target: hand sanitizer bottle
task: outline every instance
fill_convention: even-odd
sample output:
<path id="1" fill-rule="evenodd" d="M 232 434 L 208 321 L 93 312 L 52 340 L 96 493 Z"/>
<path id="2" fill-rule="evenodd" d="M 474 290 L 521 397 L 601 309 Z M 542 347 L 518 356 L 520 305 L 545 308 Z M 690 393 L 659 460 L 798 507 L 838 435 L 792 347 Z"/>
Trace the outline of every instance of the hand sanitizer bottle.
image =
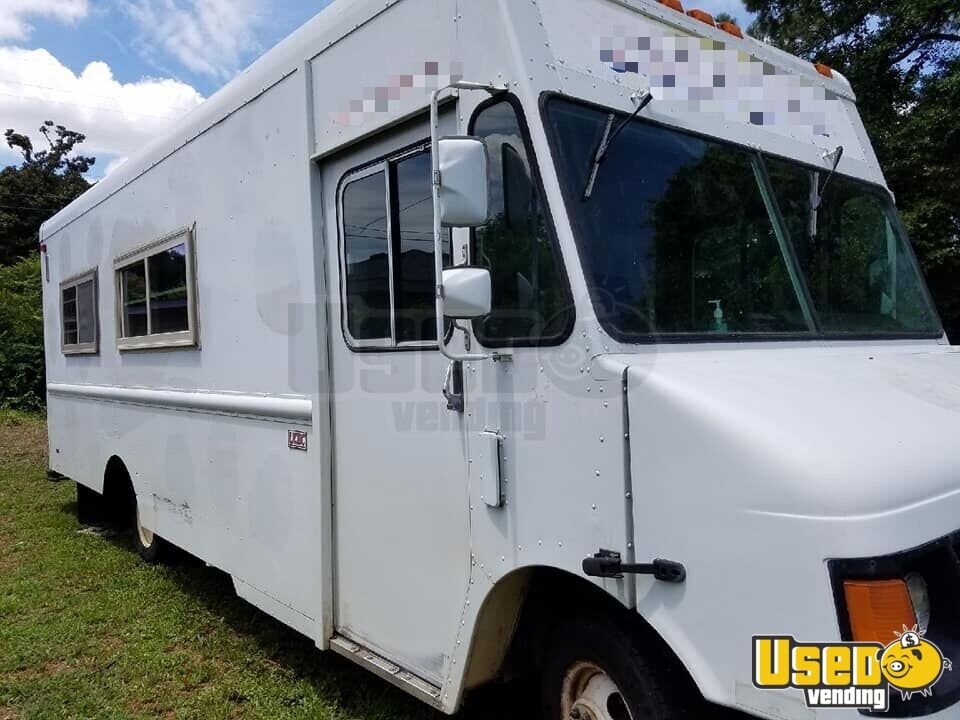
<path id="1" fill-rule="evenodd" d="M 722 306 L 722 300 L 712 300 L 708 303 L 715 306 L 714 315 L 714 324 L 713 331 L 717 333 L 724 333 L 728 332 L 728 325 L 725 321 Z"/>

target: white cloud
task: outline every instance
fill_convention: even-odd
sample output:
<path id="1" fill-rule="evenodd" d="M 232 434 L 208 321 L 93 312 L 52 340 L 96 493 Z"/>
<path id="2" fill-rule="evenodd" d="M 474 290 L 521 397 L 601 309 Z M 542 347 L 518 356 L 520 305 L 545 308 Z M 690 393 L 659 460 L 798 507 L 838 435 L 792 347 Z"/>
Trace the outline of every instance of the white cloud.
<path id="1" fill-rule="evenodd" d="M 0 11 L 0 39 L 11 40 L 25 40 L 33 29 L 26 18 L 31 17 L 42 17 L 69 24 L 85 17 L 89 11 L 88 0 L 3 0 L 2 7 Z"/>
<path id="2" fill-rule="evenodd" d="M 141 33 L 139 51 L 153 62 L 158 49 L 173 58 L 193 72 L 220 81 L 225 81 L 235 75 L 248 55 L 260 49 L 257 39 L 257 31 L 265 19 L 265 0 L 122 0 L 121 5 Z"/>
<path id="3" fill-rule="evenodd" d="M 4 70 L 0 78 L 0 132 L 8 127 L 29 135 L 37 147 L 42 147 L 43 139 L 37 131 L 44 121 L 50 120 L 86 135 L 88 140 L 79 148 L 86 155 L 105 155 L 125 157 L 136 151 L 201 102 L 204 98 L 192 87 L 176 80 L 146 78 L 134 83 L 121 83 L 115 80 L 109 66 L 102 62 L 92 62 L 77 76 L 46 50 L 29 50 L 12 47 L 0 47 L 0 65 Z M 115 159 L 107 170 L 117 167 Z"/>

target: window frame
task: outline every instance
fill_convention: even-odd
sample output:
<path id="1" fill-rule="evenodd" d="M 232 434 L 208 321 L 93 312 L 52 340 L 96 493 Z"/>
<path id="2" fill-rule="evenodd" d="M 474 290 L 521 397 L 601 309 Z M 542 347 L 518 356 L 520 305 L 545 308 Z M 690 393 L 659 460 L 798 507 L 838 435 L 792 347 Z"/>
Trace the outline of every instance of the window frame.
<path id="1" fill-rule="evenodd" d="M 114 289 L 116 305 L 115 319 L 116 323 L 117 347 L 122 352 L 151 350 L 199 348 L 199 320 L 197 296 L 195 242 L 196 225 L 191 225 L 177 230 L 122 254 L 114 259 Z M 169 333 L 151 333 L 149 258 L 181 244 L 185 245 L 187 308 L 188 330 Z M 122 280 L 122 271 L 143 262 L 146 278 L 146 312 L 148 335 L 124 338 L 124 306 Z"/>
<path id="2" fill-rule="evenodd" d="M 60 331 L 61 352 L 66 356 L 95 355 L 99 354 L 100 326 L 100 300 L 98 275 L 99 277 L 99 267 L 96 267 L 72 276 L 61 282 L 59 287 Z M 77 287 L 92 281 L 93 285 L 93 305 L 94 339 L 91 343 L 78 343 L 67 344 L 66 339 L 65 317 L 63 309 L 64 304 L 63 295 L 66 290 Z M 77 336 L 79 342 L 79 305 L 75 296 L 75 303 L 77 303 Z"/>
<path id="3" fill-rule="evenodd" d="M 665 334 L 655 333 L 645 336 L 625 335 L 605 321 L 602 328 L 615 340 L 625 345 L 688 344 L 708 343 L 712 344 L 756 342 L 780 342 L 839 341 L 844 342 L 941 340 L 946 332 L 901 334 L 879 333 L 826 333 L 818 326 L 815 332 L 763 333 L 731 333 L 720 335 L 699 333 L 681 334 Z M 758 156 L 764 176 L 769 175 L 765 161 L 769 158 L 821 173 L 825 172 L 824 168 L 793 158 L 755 148 L 750 146 L 646 117 L 636 117 L 633 121 L 715 143 L 736 148 Z M 942 329 L 943 324 L 939 309 L 934 301 L 913 244 L 897 209 L 892 191 L 877 182 L 853 176 L 845 176 L 861 183 L 889 199 L 894 212 L 888 216 L 895 228 L 901 234 L 909 258 L 922 281 L 922 291 Z M 539 104 L 540 114 L 552 158 L 557 139 L 550 123 L 549 107 L 554 100 L 565 101 L 626 118 L 629 113 L 582 98 L 555 91 L 546 91 L 540 94 Z M 777 233 L 786 232 L 793 256 L 788 261 L 794 261 L 796 250 L 794 241 L 787 231 L 779 206 L 779 201 L 774 192 L 773 202 L 776 210 L 774 228 Z M 581 267 L 586 267 L 579 229 L 571 216 L 569 220 Z M 564 183 L 560 182 L 562 196 L 565 207 L 571 207 L 572 199 Z M 812 301 L 804 278 L 805 296 L 802 301 Z M 810 310 L 817 311 L 812 304 Z"/>
<path id="4" fill-rule="evenodd" d="M 493 349 L 557 347 L 565 344 L 572 334 L 577 322 L 578 312 L 577 304 L 574 300 L 566 262 L 559 240 L 554 212 L 545 189 L 538 156 L 533 145 L 529 124 L 520 98 L 511 92 L 495 94 L 478 105 L 471 116 L 468 126 L 468 136 L 475 136 L 475 127 L 481 112 L 503 102 L 508 102 L 516 114 L 537 195 L 544 217 L 548 243 L 554 254 L 565 300 L 570 308 L 569 318 L 565 327 L 555 336 L 536 338 L 518 338 L 496 339 L 486 338 L 478 331 L 483 319 L 473 321 L 473 333 L 481 347 Z M 470 262 L 476 264 L 477 248 L 477 228 L 470 228 L 469 250 Z"/>
<path id="5" fill-rule="evenodd" d="M 429 350 L 437 350 L 439 346 L 436 341 L 397 342 L 396 302 L 397 236 L 394 230 L 399 218 L 397 217 L 399 209 L 394 201 L 396 190 L 395 166 L 403 161 L 431 151 L 431 140 L 426 138 L 346 171 L 341 178 L 337 190 L 337 215 L 340 286 L 340 321 L 342 334 L 348 348 L 355 353 L 384 352 L 405 352 Z M 390 337 L 365 340 L 354 338 L 350 332 L 348 320 L 345 216 L 343 203 L 346 190 L 353 183 L 380 173 L 384 174 L 385 207 L 386 211 L 386 230 L 388 241 L 388 260 L 390 307 Z M 451 229 L 451 259 L 453 256 L 453 233 Z"/>

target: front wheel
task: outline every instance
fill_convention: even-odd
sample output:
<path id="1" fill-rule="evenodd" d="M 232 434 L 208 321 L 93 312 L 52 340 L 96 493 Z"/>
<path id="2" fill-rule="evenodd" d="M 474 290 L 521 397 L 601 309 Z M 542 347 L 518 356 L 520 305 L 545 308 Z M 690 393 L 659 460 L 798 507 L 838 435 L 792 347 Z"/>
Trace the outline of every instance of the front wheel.
<path id="1" fill-rule="evenodd" d="M 657 657 L 659 644 L 645 643 L 627 629 L 613 622 L 600 619 L 581 618 L 558 627 L 552 641 L 542 677 L 543 702 L 547 720 L 673 720 L 689 717 L 681 706 L 681 695 L 672 657 Z"/>

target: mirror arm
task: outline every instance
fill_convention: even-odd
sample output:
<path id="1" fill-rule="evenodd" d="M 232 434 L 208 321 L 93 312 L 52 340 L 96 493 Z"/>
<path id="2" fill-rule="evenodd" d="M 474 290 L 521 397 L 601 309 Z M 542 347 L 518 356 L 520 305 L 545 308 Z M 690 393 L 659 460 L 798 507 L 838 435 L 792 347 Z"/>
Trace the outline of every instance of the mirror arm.
<path id="1" fill-rule="evenodd" d="M 434 250 L 436 309 L 436 333 L 439 351 L 451 361 L 471 362 L 491 359 L 493 355 L 481 353 L 472 353 L 459 354 L 449 349 L 444 341 L 445 336 L 444 293 L 442 280 L 443 270 L 442 236 L 443 232 L 440 204 L 440 190 L 441 186 L 439 148 L 440 131 L 439 112 L 439 103 L 441 94 L 449 89 L 468 90 L 482 90 L 494 94 L 506 91 L 506 87 L 489 84 L 461 81 L 436 90 L 431 94 L 430 105 L 432 174 Z"/>

